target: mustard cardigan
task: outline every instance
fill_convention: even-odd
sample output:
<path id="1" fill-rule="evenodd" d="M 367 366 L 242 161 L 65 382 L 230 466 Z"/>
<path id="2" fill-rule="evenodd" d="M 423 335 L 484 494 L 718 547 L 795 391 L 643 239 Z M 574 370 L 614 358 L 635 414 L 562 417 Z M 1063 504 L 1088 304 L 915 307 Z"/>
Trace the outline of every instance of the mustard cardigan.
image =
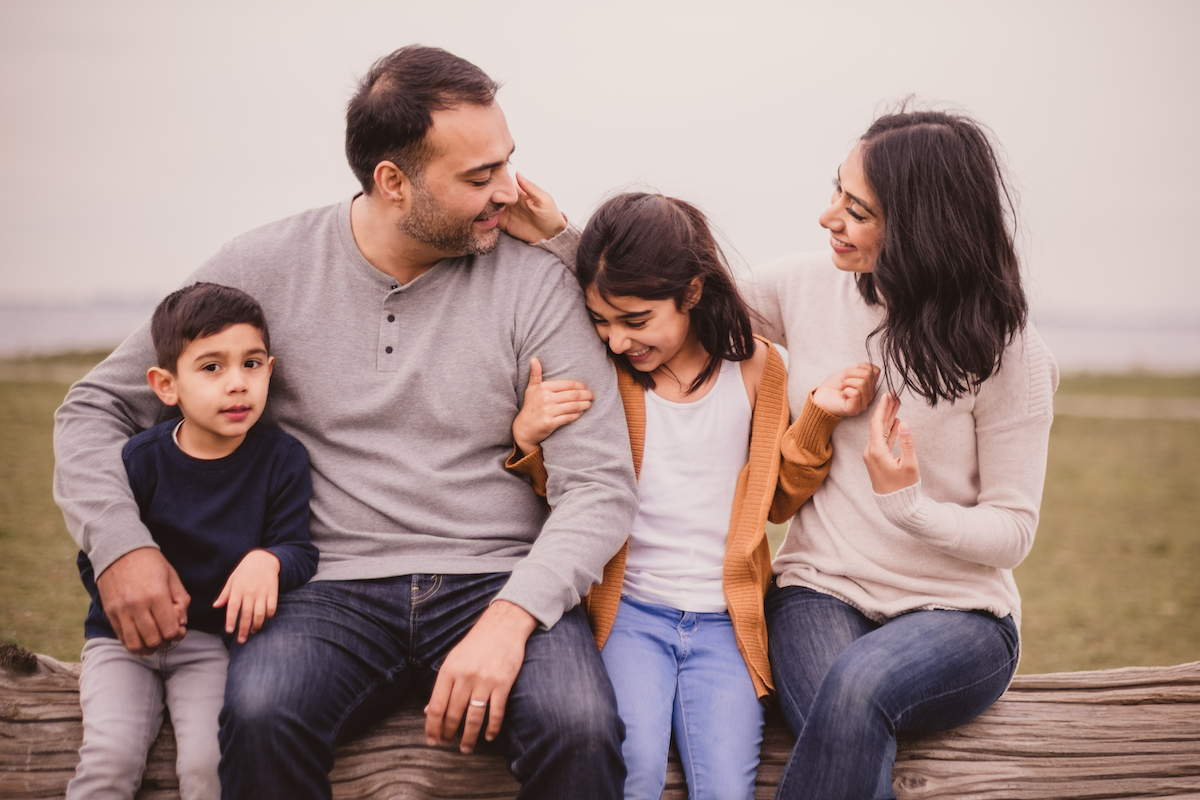
<path id="1" fill-rule="evenodd" d="M 778 352 L 761 338 L 769 353 L 753 410 L 748 463 L 738 476 L 723 568 L 723 588 L 738 646 L 760 699 L 774 690 L 769 663 L 763 599 L 771 578 L 771 557 L 765 533 L 765 521 L 785 522 L 813 495 L 828 473 L 832 454 L 831 435 L 839 420 L 807 400 L 799 419 L 789 427 L 786 369 Z M 606 565 L 601 583 L 595 584 L 582 602 L 591 624 L 598 648 L 602 648 L 611 630 L 619 606 L 629 544 L 628 540 Z M 625 369 L 618 368 L 618 385 L 628 424 L 635 473 L 640 474 L 646 424 L 644 390 Z M 530 478 L 533 490 L 544 497 L 547 475 L 540 448 L 518 459 L 516 451 L 505 466 Z"/>

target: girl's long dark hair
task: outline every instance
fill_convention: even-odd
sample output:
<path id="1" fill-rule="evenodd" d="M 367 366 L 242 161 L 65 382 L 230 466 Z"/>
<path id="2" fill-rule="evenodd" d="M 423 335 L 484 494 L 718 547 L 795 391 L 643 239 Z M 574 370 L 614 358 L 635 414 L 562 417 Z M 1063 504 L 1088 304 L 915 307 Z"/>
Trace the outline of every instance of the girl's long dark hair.
<path id="1" fill-rule="evenodd" d="M 869 305 L 882 304 L 886 315 L 867 340 L 878 336 L 883 359 L 902 384 L 934 405 L 972 393 L 1000 368 L 1003 350 L 1025 326 L 1028 312 L 1010 225 L 1015 219 L 1014 206 L 992 146 L 979 125 L 968 118 L 941 112 L 915 111 L 879 117 L 862 138 L 864 174 L 880 205 L 885 233 L 873 272 L 857 275 L 858 290 Z"/>
<path id="2" fill-rule="evenodd" d="M 725 259 L 701 211 L 685 201 L 657 194 L 625 193 L 607 200 L 594 214 L 583 231 L 576 257 L 576 277 L 583 290 L 594 287 L 603 298 L 634 297 L 650 300 L 672 299 L 681 311 L 692 279 L 702 277 L 704 286 L 698 303 L 690 309 L 690 327 L 709 356 L 703 370 L 685 391 L 690 394 L 704 384 L 718 368 L 721 360 L 741 361 L 750 358 L 756 350 L 751 328 L 751 313 L 737 289 Z M 655 383 L 651 375 L 634 369 L 625 356 L 609 350 L 609 355 L 644 387 L 653 388 Z"/>

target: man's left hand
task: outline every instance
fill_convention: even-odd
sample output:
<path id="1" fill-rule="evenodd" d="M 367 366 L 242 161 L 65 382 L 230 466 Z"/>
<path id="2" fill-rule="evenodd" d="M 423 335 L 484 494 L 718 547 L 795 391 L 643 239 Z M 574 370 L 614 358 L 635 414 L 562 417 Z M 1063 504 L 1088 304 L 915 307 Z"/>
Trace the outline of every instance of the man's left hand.
<path id="1" fill-rule="evenodd" d="M 429 702 L 425 709 L 427 745 L 450 744 L 459 724 L 463 722 L 463 734 L 460 751 L 469 754 L 474 749 L 486 712 L 489 719 L 484 738 L 490 742 L 499 734 L 509 693 L 523 664 L 526 642 L 537 626 L 537 620 L 522 608 L 508 601 L 498 600 L 491 604 L 467 634 L 448 654 L 441 667 Z"/>

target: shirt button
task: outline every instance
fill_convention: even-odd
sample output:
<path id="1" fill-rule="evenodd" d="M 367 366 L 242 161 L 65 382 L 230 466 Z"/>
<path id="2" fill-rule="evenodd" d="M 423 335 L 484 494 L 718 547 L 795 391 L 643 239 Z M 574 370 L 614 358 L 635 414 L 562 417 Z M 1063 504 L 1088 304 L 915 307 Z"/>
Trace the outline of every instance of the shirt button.
<path id="1" fill-rule="evenodd" d="M 393 352 L 393 348 L 390 346 L 386 346 L 385 351 L 386 353 L 390 354 Z"/>
<path id="2" fill-rule="evenodd" d="M 387 321 L 389 322 L 393 322 L 395 321 L 395 317 L 392 313 L 387 316 Z"/>
<path id="3" fill-rule="evenodd" d="M 390 286 L 391 290 L 396 290 L 398 287 L 397 283 Z"/>

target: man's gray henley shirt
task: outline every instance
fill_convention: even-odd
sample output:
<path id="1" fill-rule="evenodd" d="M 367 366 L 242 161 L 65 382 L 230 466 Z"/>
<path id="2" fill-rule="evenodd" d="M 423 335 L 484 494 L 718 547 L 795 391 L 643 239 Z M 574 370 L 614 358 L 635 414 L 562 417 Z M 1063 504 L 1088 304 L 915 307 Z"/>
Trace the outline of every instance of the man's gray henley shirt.
<path id="1" fill-rule="evenodd" d="M 230 242 L 185 282 L 208 281 L 239 287 L 261 301 L 267 316 L 276 363 L 264 419 L 298 438 L 309 451 L 312 468 L 311 534 L 322 555 L 315 580 L 368 579 L 417 573 L 512 573 L 498 597 L 516 603 L 548 627 L 580 600 L 626 537 L 637 502 L 628 438 L 611 363 L 590 322 L 574 277 L 556 257 L 503 235 L 492 254 L 446 259 L 405 286 L 371 266 L 353 241 L 349 200 L 262 227 Z M 147 323 L 73 388 L 56 415 L 55 493 L 72 535 L 100 573 L 127 551 L 153 545 L 130 491 L 119 453 L 130 436 L 178 412 L 162 406 L 146 385 L 145 372 L 155 359 Z M 520 407 L 532 356 L 540 358 L 547 380 L 566 376 L 587 382 L 596 398 L 583 418 L 554 432 L 544 443 L 551 514 L 523 480 L 502 467 L 512 448 L 511 424 Z"/>

